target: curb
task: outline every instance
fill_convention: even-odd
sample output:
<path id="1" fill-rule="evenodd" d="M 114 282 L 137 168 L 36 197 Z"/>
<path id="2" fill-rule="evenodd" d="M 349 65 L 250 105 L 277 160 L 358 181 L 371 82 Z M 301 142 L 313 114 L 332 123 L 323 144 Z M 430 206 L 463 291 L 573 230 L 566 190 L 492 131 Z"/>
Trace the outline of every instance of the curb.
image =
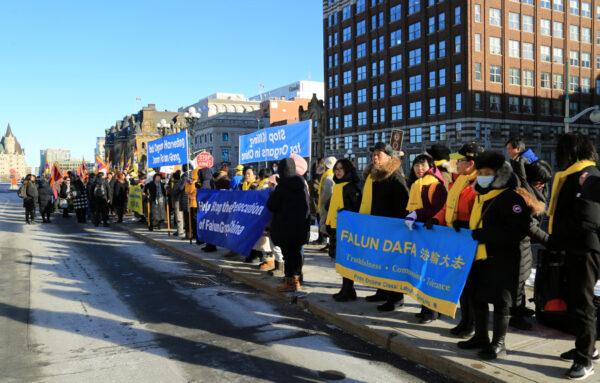
<path id="1" fill-rule="evenodd" d="M 279 292 L 270 284 L 265 281 L 254 276 L 248 276 L 241 272 L 219 266 L 210 261 L 201 258 L 186 250 L 182 250 L 160 241 L 141 234 L 123 225 L 114 225 L 112 226 L 126 232 L 150 245 L 158 247 L 192 263 L 197 264 L 215 272 L 219 273 L 269 295 L 282 303 L 293 303 L 308 311 L 317 317 L 367 342 L 382 348 L 404 359 L 414 362 L 438 373 L 464 383 L 471 383 L 490 382 L 494 383 L 517 382 L 534 382 L 529 379 L 515 374 L 500 367 L 481 361 L 475 361 L 467 365 L 437 355 L 435 351 L 416 347 L 412 343 L 410 338 L 398 332 L 392 331 L 385 333 L 354 322 L 332 311 L 323 305 L 315 302 L 311 302 L 304 296 L 300 297 L 295 296 L 290 299 L 289 295 Z"/>

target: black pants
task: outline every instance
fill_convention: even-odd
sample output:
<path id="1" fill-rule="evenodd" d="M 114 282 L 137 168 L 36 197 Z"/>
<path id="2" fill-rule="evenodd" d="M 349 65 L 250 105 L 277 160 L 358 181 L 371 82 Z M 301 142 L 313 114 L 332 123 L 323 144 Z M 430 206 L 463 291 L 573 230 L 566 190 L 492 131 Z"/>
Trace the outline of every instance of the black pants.
<path id="1" fill-rule="evenodd" d="M 583 363 L 587 365 L 591 364 L 591 358 L 595 348 L 596 334 L 596 309 L 593 302 L 594 298 L 594 286 L 599 278 L 600 264 L 600 254 L 595 252 L 581 253 L 575 253 L 567 252 L 566 257 L 567 261 L 566 263 L 569 281 L 569 307 L 573 320 L 576 338 L 575 343 L 576 352 L 575 362 Z"/>
<path id="2" fill-rule="evenodd" d="M 76 209 L 75 211 L 78 223 L 86 223 L 86 210 L 85 208 L 83 209 Z"/>
<path id="3" fill-rule="evenodd" d="M 336 257 L 336 229 L 333 229 L 328 226 L 327 229 L 328 234 L 330 239 L 328 251 L 328 256 L 329 254 L 330 258 L 335 259 Z"/>
<path id="4" fill-rule="evenodd" d="M 66 218 L 67 217 L 69 217 L 69 209 L 67 208 L 65 209 L 63 209 L 63 214 L 62 216 Z"/>
<path id="5" fill-rule="evenodd" d="M 197 240 L 197 208 L 191 208 L 191 234 L 193 239 Z"/>
<path id="6" fill-rule="evenodd" d="M 35 217 L 35 207 L 26 207 L 25 216 L 26 214 L 26 222 L 33 222 Z"/>
<path id="7" fill-rule="evenodd" d="M 117 215 L 118 221 L 119 222 L 123 222 L 123 216 L 125 211 L 125 207 L 121 205 L 119 206 L 115 206 L 115 210 Z"/>
<path id="8" fill-rule="evenodd" d="M 97 226 L 102 220 L 103 224 L 107 224 L 108 222 L 108 204 L 106 200 L 99 198 L 94 201 L 94 206 L 93 223 Z"/>
<path id="9" fill-rule="evenodd" d="M 52 205 L 53 204 L 49 203 L 47 205 L 40 208 L 40 213 L 42 217 L 43 221 L 50 221 L 50 216 L 52 212 Z"/>
<path id="10" fill-rule="evenodd" d="M 280 246 L 283 255 L 284 261 L 284 275 L 289 278 L 294 276 L 298 277 L 302 275 L 303 260 L 302 249 L 302 245 L 298 245 L 286 246 Z"/>
<path id="11" fill-rule="evenodd" d="M 473 296 L 475 289 L 476 285 L 475 280 L 475 273 L 477 272 L 478 264 L 474 262 L 468 276 L 460 298 L 461 322 L 469 326 L 473 326 L 474 321 L 473 306 Z"/>

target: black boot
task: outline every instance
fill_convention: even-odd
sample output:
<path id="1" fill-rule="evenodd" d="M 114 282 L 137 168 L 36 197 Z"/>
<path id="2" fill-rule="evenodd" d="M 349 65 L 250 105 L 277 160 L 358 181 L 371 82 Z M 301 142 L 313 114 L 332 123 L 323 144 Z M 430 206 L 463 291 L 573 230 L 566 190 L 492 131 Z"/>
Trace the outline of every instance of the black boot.
<path id="1" fill-rule="evenodd" d="M 343 283 L 340 292 L 333 294 L 333 299 L 338 302 L 342 302 L 353 301 L 357 299 L 356 292 L 354 288 L 354 284 L 352 280 L 343 277 Z"/>
<path id="2" fill-rule="evenodd" d="M 473 310 L 472 306 L 468 303 L 463 304 L 461 301 L 461 319 L 458 325 L 449 330 L 451 334 L 466 339 L 472 337 L 474 334 L 474 329 Z"/>
<path id="3" fill-rule="evenodd" d="M 421 312 L 419 318 L 420 318 L 419 323 L 421 324 L 425 324 L 430 323 L 435 320 L 439 318 L 439 313 L 432 310 L 424 306 L 421 307 Z"/>
<path id="4" fill-rule="evenodd" d="M 375 302 L 386 301 L 387 299 L 387 293 L 384 291 L 386 290 L 377 289 L 376 293 L 373 295 L 372 295 L 365 297 L 365 300 L 369 302 Z"/>
<path id="5" fill-rule="evenodd" d="M 484 360 L 492 360 L 496 359 L 500 356 L 506 355 L 505 340 L 509 322 L 510 316 L 494 314 L 493 331 L 493 338 L 491 344 L 487 347 L 482 350 L 478 353 L 479 357 Z"/>
<path id="6" fill-rule="evenodd" d="M 462 349 L 482 349 L 488 347 L 490 343 L 488 332 L 488 308 L 484 309 L 475 309 L 474 312 L 475 329 L 475 333 L 472 338 L 466 341 L 457 342 L 457 346 Z"/>

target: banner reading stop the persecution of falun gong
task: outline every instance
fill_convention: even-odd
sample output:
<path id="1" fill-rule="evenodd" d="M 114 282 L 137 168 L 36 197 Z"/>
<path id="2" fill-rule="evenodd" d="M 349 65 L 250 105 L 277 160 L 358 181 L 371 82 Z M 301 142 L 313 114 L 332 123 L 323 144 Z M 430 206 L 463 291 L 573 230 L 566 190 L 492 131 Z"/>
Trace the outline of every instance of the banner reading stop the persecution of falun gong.
<path id="1" fill-rule="evenodd" d="M 271 212 L 265 207 L 270 194 L 270 190 L 256 191 L 203 190 L 198 188 L 197 193 L 198 210 L 197 215 L 197 235 L 201 241 L 223 247 L 243 255 L 248 255 L 263 232 L 265 227 L 271 219 Z"/>
<path id="2" fill-rule="evenodd" d="M 428 308 L 449 316 L 454 317 L 458 303 L 475 255 L 477 244 L 471 237 L 471 230 L 462 230 L 458 233 L 448 227 L 436 226 L 432 230 L 428 230 L 421 224 L 415 223 L 412 231 L 408 229 L 402 219 L 380 217 L 341 211 L 338 216 L 337 229 L 336 269 L 342 276 L 353 280 L 358 283 L 377 288 L 404 293 L 409 295 Z"/>
<path id="3" fill-rule="evenodd" d="M 134 185 L 129 188 L 127 210 L 135 212 L 143 216 L 143 210 L 142 187 L 139 185 Z"/>

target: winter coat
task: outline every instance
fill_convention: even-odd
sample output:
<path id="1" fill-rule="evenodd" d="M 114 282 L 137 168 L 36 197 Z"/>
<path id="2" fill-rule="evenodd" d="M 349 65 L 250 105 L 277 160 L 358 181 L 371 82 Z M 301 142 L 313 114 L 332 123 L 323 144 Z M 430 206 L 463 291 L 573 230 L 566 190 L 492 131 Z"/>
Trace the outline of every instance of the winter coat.
<path id="1" fill-rule="evenodd" d="M 278 167 L 279 177 L 277 186 L 271 194 L 267 202 L 267 208 L 272 212 L 271 237 L 275 245 L 282 247 L 295 246 L 301 246 L 308 243 L 310 232 L 310 222 L 309 199 L 308 187 L 306 181 L 301 177 L 296 175 L 294 162 L 291 158 L 287 158 L 280 161 Z"/>
<path id="2" fill-rule="evenodd" d="M 498 172 L 495 179 L 490 188 L 482 189 L 479 185 L 475 186 L 477 193 L 484 194 L 494 189 L 508 189 L 496 197 L 484 203 L 482 210 L 482 227 L 473 231 L 473 237 L 481 244 L 486 244 L 487 259 L 476 261 L 479 266 L 476 285 L 476 295 L 479 300 L 494 303 L 501 299 L 507 299 L 509 295 L 512 302 L 520 302 L 522 291 L 520 287 L 524 278 L 529 277 L 520 264 L 530 263 L 532 258 L 530 242 L 527 236 L 530 228 L 532 211 L 523 198 L 516 190 L 519 181 L 507 162 Z"/>
<path id="3" fill-rule="evenodd" d="M 587 199 L 594 202 L 600 203 L 600 176 L 590 175 L 586 180 L 582 188 L 582 198 Z"/>
<path id="4" fill-rule="evenodd" d="M 244 177 L 243 175 L 235 175 L 231 180 L 229 188 L 232 190 L 238 190 L 240 185 L 243 181 Z"/>
<path id="5" fill-rule="evenodd" d="M 439 184 L 432 184 L 423 186 L 421 192 L 421 199 L 423 206 L 422 208 L 415 211 L 417 215 L 417 221 L 424 222 L 434 217 L 445 205 L 447 197 L 447 191 L 443 177 L 435 177 L 439 180 Z"/>
<path id="6" fill-rule="evenodd" d="M 73 187 L 69 181 L 69 186 L 64 180 L 60 185 L 59 197 L 63 199 L 71 199 L 71 194 Z"/>
<path id="7" fill-rule="evenodd" d="M 54 196 L 51 188 L 49 184 L 45 179 L 42 178 L 37 181 L 38 195 L 38 202 L 41 209 L 45 208 L 49 205 L 52 205 Z"/>
<path id="8" fill-rule="evenodd" d="M 357 175 L 354 174 L 342 179 L 333 178 L 335 191 L 338 187 L 342 187 L 342 197 L 343 208 L 337 211 L 344 210 L 354 212 L 358 212 L 360 208 L 362 193 L 360 182 Z M 332 198 L 328 204 L 327 208 L 326 223 L 328 233 L 333 233 L 331 224 L 335 228 L 337 225 L 337 212 L 331 212 L 330 209 L 334 208 L 331 203 L 335 203 Z M 330 215 L 334 222 L 330 224 L 329 219 Z M 341 186 L 341 184 L 345 183 L 345 185 Z"/>
<path id="9" fill-rule="evenodd" d="M 373 181 L 372 188 L 371 215 L 388 217 L 403 218 L 407 215 L 406 207 L 409 196 L 405 178 L 402 171 L 400 160 L 393 156 L 385 165 L 379 167 L 375 167 L 371 164 L 364 172 L 364 180 L 370 175 Z M 363 199 L 366 197 L 363 192 Z"/>
<path id="10" fill-rule="evenodd" d="M 556 205 L 552 235 L 550 240 L 552 248 L 565 250 L 572 253 L 585 254 L 592 251 L 600 254 L 600 239 L 598 233 L 600 218 L 600 208 L 597 202 L 590 199 L 585 199 L 583 194 L 585 190 L 585 196 L 589 197 L 589 187 L 586 181 L 586 187 L 582 188 L 579 184 L 579 176 L 585 172 L 590 173 L 590 177 L 600 177 L 600 170 L 594 166 L 590 166 L 567 177 L 560 191 Z M 598 198 L 598 193 L 591 198 Z"/>
<path id="11" fill-rule="evenodd" d="M 146 184 L 146 192 L 151 203 L 156 203 L 157 195 L 157 188 L 156 183 L 152 181 L 151 183 Z M 166 200 L 166 193 L 164 184 L 161 181 L 160 185 L 160 189 L 162 193 L 163 199 Z"/>
<path id="12" fill-rule="evenodd" d="M 456 218 L 454 222 L 455 225 L 462 228 L 469 228 L 469 221 L 474 202 L 477 194 L 474 188 L 476 182 L 472 182 L 461 191 L 458 200 L 455 212 Z M 445 203 L 444 206 L 435 216 L 440 225 L 447 226 L 449 222 L 446 222 L 446 212 L 447 206 Z M 454 181 L 448 188 L 449 192 L 455 185 Z"/>
<path id="13" fill-rule="evenodd" d="M 214 189 L 221 190 L 226 190 L 230 188 L 231 184 L 231 182 L 228 175 L 225 171 L 219 171 L 214 178 Z"/>
<path id="14" fill-rule="evenodd" d="M 129 189 L 129 183 L 126 181 L 121 182 L 115 181 L 112 196 L 112 202 L 113 206 L 125 208 L 127 206 L 127 202 Z"/>
<path id="15" fill-rule="evenodd" d="M 104 199 L 102 200 L 108 201 L 109 191 L 109 187 L 108 182 L 104 179 L 96 179 L 90 189 L 91 195 L 91 201 L 95 201 L 99 199 Z M 102 197 L 96 196 L 96 188 L 99 187 L 104 188 L 104 197 Z"/>
<path id="16" fill-rule="evenodd" d="M 202 189 L 212 189 L 214 188 L 213 181 L 213 176 L 212 171 L 208 168 L 202 168 L 198 173 L 198 182 L 197 188 Z"/>
<path id="17" fill-rule="evenodd" d="M 23 206 L 26 208 L 33 209 L 37 206 L 39 197 L 38 191 L 37 187 L 35 183 L 30 181 L 26 181 L 24 185 L 26 194 L 26 196 L 23 200 Z"/>

